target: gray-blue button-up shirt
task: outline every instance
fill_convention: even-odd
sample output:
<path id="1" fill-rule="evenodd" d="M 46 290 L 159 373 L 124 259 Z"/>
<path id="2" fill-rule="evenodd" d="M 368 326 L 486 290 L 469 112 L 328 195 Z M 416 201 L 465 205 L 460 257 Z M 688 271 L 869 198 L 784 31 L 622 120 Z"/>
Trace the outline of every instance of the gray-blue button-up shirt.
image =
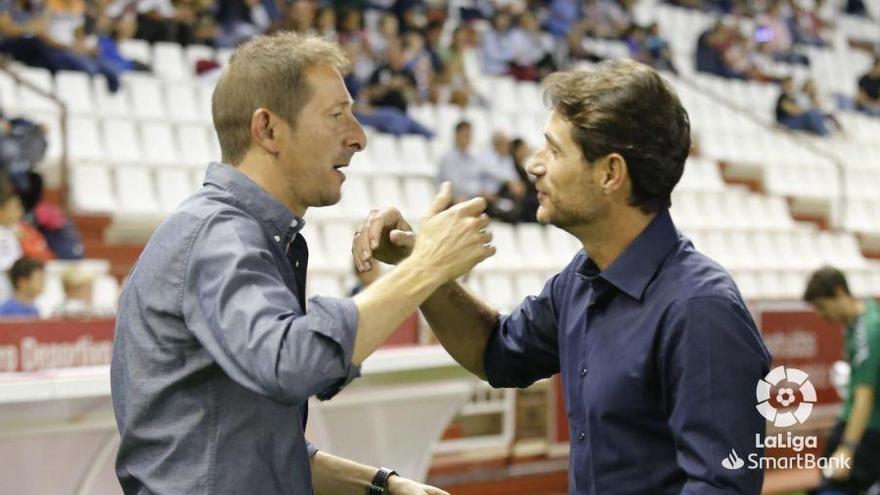
<path id="1" fill-rule="evenodd" d="M 115 469 L 126 494 L 313 494 L 309 462 L 314 450 L 303 437 L 309 396 L 330 397 L 359 373 L 351 361 L 357 325 L 357 310 L 352 300 L 316 297 L 304 308 L 304 287 L 307 252 L 300 231 L 304 222 L 238 170 L 218 162 L 209 166 L 203 189 L 187 200 L 156 230 L 131 273 L 120 299 L 111 372 L 113 403 L 121 440 Z"/>

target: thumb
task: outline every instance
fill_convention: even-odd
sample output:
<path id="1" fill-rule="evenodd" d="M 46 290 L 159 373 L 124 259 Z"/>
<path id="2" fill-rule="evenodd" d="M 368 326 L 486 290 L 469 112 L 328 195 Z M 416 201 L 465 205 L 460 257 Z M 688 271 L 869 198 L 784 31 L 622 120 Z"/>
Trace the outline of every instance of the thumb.
<path id="1" fill-rule="evenodd" d="M 451 182 L 447 181 L 442 183 L 439 191 L 432 202 L 425 217 L 431 217 L 443 211 L 449 207 L 452 201 L 452 193 Z"/>
<path id="2" fill-rule="evenodd" d="M 389 237 L 392 243 L 397 246 L 402 247 L 412 247 L 415 242 L 416 236 L 414 232 L 403 231 L 396 229 L 389 232 Z"/>

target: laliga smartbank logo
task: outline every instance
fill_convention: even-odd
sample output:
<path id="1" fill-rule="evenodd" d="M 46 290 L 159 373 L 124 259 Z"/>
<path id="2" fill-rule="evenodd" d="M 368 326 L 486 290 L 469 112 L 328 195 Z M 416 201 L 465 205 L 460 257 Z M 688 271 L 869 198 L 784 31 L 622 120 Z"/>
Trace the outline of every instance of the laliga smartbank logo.
<path id="1" fill-rule="evenodd" d="M 798 369 L 780 366 L 770 371 L 764 378 L 758 381 L 756 392 L 758 403 L 756 408 L 763 417 L 778 427 L 789 427 L 799 423 L 804 423 L 810 416 L 813 406 L 817 399 L 816 392 L 806 373 Z M 779 407 L 789 408 L 799 401 L 794 411 L 779 412 Z M 783 380 L 787 381 L 786 386 L 780 386 Z M 777 405 L 773 405 L 773 396 Z M 772 393 L 775 387 L 775 397 Z"/>
<path id="2" fill-rule="evenodd" d="M 817 400 L 817 395 L 807 373 L 795 368 L 778 366 L 757 382 L 756 388 L 757 410 L 768 422 L 779 428 L 787 428 L 807 421 Z M 851 459 L 847 459 L 819 457 L 803 450 L 818 448 L 818 438 L 814 435 L 802 435 L 788 431 L 765 436 L 755 433 L 755 449 L 767 448 L 791 450 L 795 454 L 790 456 L 762 457 L 755 453 L 749 453 L 744 460 L 733 448 L 721 461 L 721 465 L 726 469 L 733 471 L 745 468 L 752 469 L 837 469 L 839 464 L 851 465 Z"/>

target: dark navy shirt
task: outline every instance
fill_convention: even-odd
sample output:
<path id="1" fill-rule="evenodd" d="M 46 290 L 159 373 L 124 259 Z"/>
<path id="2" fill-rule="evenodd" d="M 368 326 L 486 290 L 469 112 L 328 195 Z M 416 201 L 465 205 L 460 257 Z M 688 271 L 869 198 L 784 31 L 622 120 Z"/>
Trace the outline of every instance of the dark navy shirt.
<path id="1" fill-rule="evenodd" d="M 305 308 L 305 277 L 309 251 L 300 232 L 304 222 L 240 171 L 217 162 L 209 167 L 203 189 L 187 200 L 156 230 L 133 270 L 120 298 L 111 368 L 112 398 L 121 440 L 115 469 L 125 494 L 313 494 L 309 460 L 315 451 L 305 441 L 304 428 L 309 396 L 330 397 L 359 373 L 351 361 L 357 325 L 357 310 L 352 299 L 314 297 Z"/>
<path id="2" fill-rule="evenodd" d="M 582 251 L 565 269 L 550 279 L 539 296 L 527 298 L 515 311 L 502 317 L 489 342 L 484 359 L 489 382 L 496 387 L 522 387 L 561 371 L 571 439 L 569 490 L 571 495 L 750 494 L 760 494 L 763 476 L 761 470 L 726 470 L 721 463 L 733 448 L 743 460 L 753 453 L 764 455 L 755 445 L 755 435 L 765 433 L 765 421 L 755 409 L 755 385 L 769 370 L 770 356 L 733 280 L 721 266 L 695 250 L 691 242 L 676 230 L 667 211 L 660 214 L 604 272 Z"/>

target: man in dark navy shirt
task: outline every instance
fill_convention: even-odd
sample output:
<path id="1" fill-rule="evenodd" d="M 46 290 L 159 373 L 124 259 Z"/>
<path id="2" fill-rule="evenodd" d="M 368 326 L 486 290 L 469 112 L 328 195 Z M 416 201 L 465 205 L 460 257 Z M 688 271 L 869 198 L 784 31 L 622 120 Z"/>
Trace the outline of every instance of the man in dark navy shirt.
<path id="1" fill-rule="evenodd" d="M 461 364 L 496 387 L 521 387 L 561 372 L 571 436 L 569 491 L 576 495 L 761 493 L 762 472 L 745 466 L 728 470 L 721 462 L 734 451 L 742 459 L 763 455 L 754 438 L 765 431 L 765 421 L 755 409 L 755 384 L 768 372 L 770 358 L 736 285 L 724 268 L 695 250 L 691 242 L 677 231 L 670 217 L 671 192 L 681 176 L 690 145 L 688 116 L 675 94 L 653 69 L 627 60 L 602 64 L 597 70 L 553 74 L 544 81 L 553 110 L 545 129 L 545 142 L 527 166 L 535 177 L 540 203 L 537 220 L 559 227 L 578 238 L 585 247 L 562 272 L 551 278 L 538 296 L 525 299 L 510 315 L 500 315 L 454 282 L 442 287 L 421 307 L 438 339 Z M 372 214 L 360 239 L 355 239 L 356 253 L 377 241 L 373 256 L 384 260 L 404 256 L 414 235 L 385 226 L 398 224 L 396 211 L 391 209 Z"/>

